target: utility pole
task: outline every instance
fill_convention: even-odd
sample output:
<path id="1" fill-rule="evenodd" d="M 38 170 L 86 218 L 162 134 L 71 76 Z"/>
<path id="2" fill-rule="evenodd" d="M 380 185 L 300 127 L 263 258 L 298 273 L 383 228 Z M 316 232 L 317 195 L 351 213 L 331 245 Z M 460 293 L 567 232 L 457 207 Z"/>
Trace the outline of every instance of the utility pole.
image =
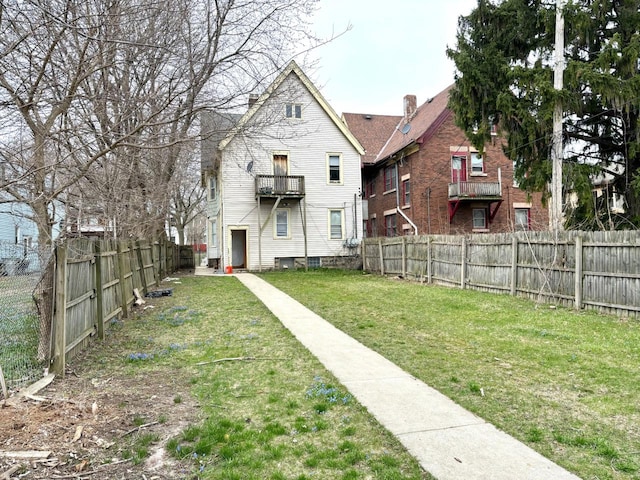
<path id="1" fill-rule="evenodd" d="M 551 158 L 552 162 L 551 199 L 549 216 L 550 230 L 556 233 L 563 230 L 563 219 L 562 206 L 563 202 L 562 193 L 562 177 L 563 143 L 562 137 L 563 125 L 562 121 L 563 111 L 562 102 L 559 96 L 555 102 L 553 116 L 553 132 Z M 564 59 L 564 19 L 563 14 L 564 0 L 556 0 L 556 17 L 554 63 L 554 90 L 561 91 L 563 87 Z"/>

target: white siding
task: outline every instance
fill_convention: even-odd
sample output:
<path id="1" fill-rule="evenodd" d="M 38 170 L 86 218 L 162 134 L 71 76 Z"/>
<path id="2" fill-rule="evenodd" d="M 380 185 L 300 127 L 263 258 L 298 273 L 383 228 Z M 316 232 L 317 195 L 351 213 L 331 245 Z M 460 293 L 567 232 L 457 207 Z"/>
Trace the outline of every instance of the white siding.
<path id="1" fill-rule="evenodd" d="M 221 198 L 223 237 L 218 240 L 224 243 L 223 250 L 224 264 L 228 265 L 231 251 L 229 229 L 236 227 L 248 227 L 248 269 L 255 270 L 259 269 L 258 240 L 259 229 L 254 174 L 272 175 L 272 152 L 289 152 L 289 175 L 304 175 L 306 196 L 304 200 L 283 199 L 279 207 L 290 209 L 291 239 L 274 239 L 273 230 L 274 217 L 267 224 L 261 236 L 262 268 L 272 268 L 276 257 L 304 257 L 304 235 L 302 225 L 302 210 L 306 201 L 308 256 L 348 255 L 355 252 L 344 247 L 344 240 L 330 240 L 328 229 L 328 209 L 345 209 L 345 239 L 362 237 L 361 200 L 359 194 L 360 182 L 360 157 L 357 151 L 295 75 L 291 74 L 269 99 L 255 117 L 260 135 L 236 136 L 223 152 L 220 194 Z M 327 156 L 329 152 L 342 154 L 343 184 L 329 184 L 327 176 Z M 284 119 L 284 104 L 288 102 L 303 104 L 302 120 Z M 260 213 L 261 222 L 266 223 L 274 201 L 262 199 Z M 251 172 L 246 171 L 248 163 L 253 161 Z M 354 210 L 358 216 L 354 220 Z M 277 122 L 268 119 L 278 118 Z"/>

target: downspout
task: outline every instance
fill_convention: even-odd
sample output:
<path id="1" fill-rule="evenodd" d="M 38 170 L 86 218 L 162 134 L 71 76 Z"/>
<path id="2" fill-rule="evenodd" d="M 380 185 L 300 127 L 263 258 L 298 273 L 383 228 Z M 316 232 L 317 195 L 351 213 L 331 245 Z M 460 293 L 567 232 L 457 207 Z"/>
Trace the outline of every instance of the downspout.
<path id="1" fill-rule="evenodd" d="M 428 187 L 426 192 L 427 198 L 427 214 L 428 232 L 429 236 L 431 233 L 431 218 L 430 205 L 431 189 L 432 188 Z"/>
<path id="2" fill-rule="evenodd" d="M 417 227 L 405 213 L 397 206 L 396 209 L 397 213 L 398 213 L 411 225 L 414 230 L 414 235 L 418 236 L 418 229 Z"/>

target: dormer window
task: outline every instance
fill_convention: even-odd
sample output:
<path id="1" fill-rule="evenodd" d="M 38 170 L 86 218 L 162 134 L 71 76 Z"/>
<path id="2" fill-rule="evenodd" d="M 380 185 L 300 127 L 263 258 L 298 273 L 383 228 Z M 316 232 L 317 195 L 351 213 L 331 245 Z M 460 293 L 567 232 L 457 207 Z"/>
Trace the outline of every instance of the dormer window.
<path id="1" fill-rule="evenodd" d="M 285 104 L 285 112 L 286 118 L 292 118 L 301 119 L 301 117 L 302 105 L 300 104 L 286 103 L 288 104 Z"/>

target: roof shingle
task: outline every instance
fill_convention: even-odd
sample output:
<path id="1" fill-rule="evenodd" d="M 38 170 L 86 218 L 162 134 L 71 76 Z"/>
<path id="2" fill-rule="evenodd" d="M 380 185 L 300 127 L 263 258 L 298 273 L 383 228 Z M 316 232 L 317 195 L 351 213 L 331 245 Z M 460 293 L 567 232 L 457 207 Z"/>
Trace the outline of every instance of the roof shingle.
<path id="1" fill-rule="evenodd" d="M 449 92 L 453 85 L 451 85 L 433 98 L 428 100 L 420 106 L 407 123 L 403 117 L 398 117 L 400 121 L 396 128 L 388 136 L 386 142 L 377 155 L 373 163 L 380 161 L 401 150 L 408 145 L 415 141 L 422 142 L 425 136 L 440 124 L 445 114 L 449 111 L 447 107 L 449 98 Z"/>
<path id="2" fill-rule="evenodd" d="M 363 165 L 371 164 L 375 163 L 378 154 L 402 119 L 402 116 L 360 114 L 354 113 L 343 113 L 342 117 L 349 129 L 360 142 L 365 150 L 365 155 L 361 156 Z"/>

